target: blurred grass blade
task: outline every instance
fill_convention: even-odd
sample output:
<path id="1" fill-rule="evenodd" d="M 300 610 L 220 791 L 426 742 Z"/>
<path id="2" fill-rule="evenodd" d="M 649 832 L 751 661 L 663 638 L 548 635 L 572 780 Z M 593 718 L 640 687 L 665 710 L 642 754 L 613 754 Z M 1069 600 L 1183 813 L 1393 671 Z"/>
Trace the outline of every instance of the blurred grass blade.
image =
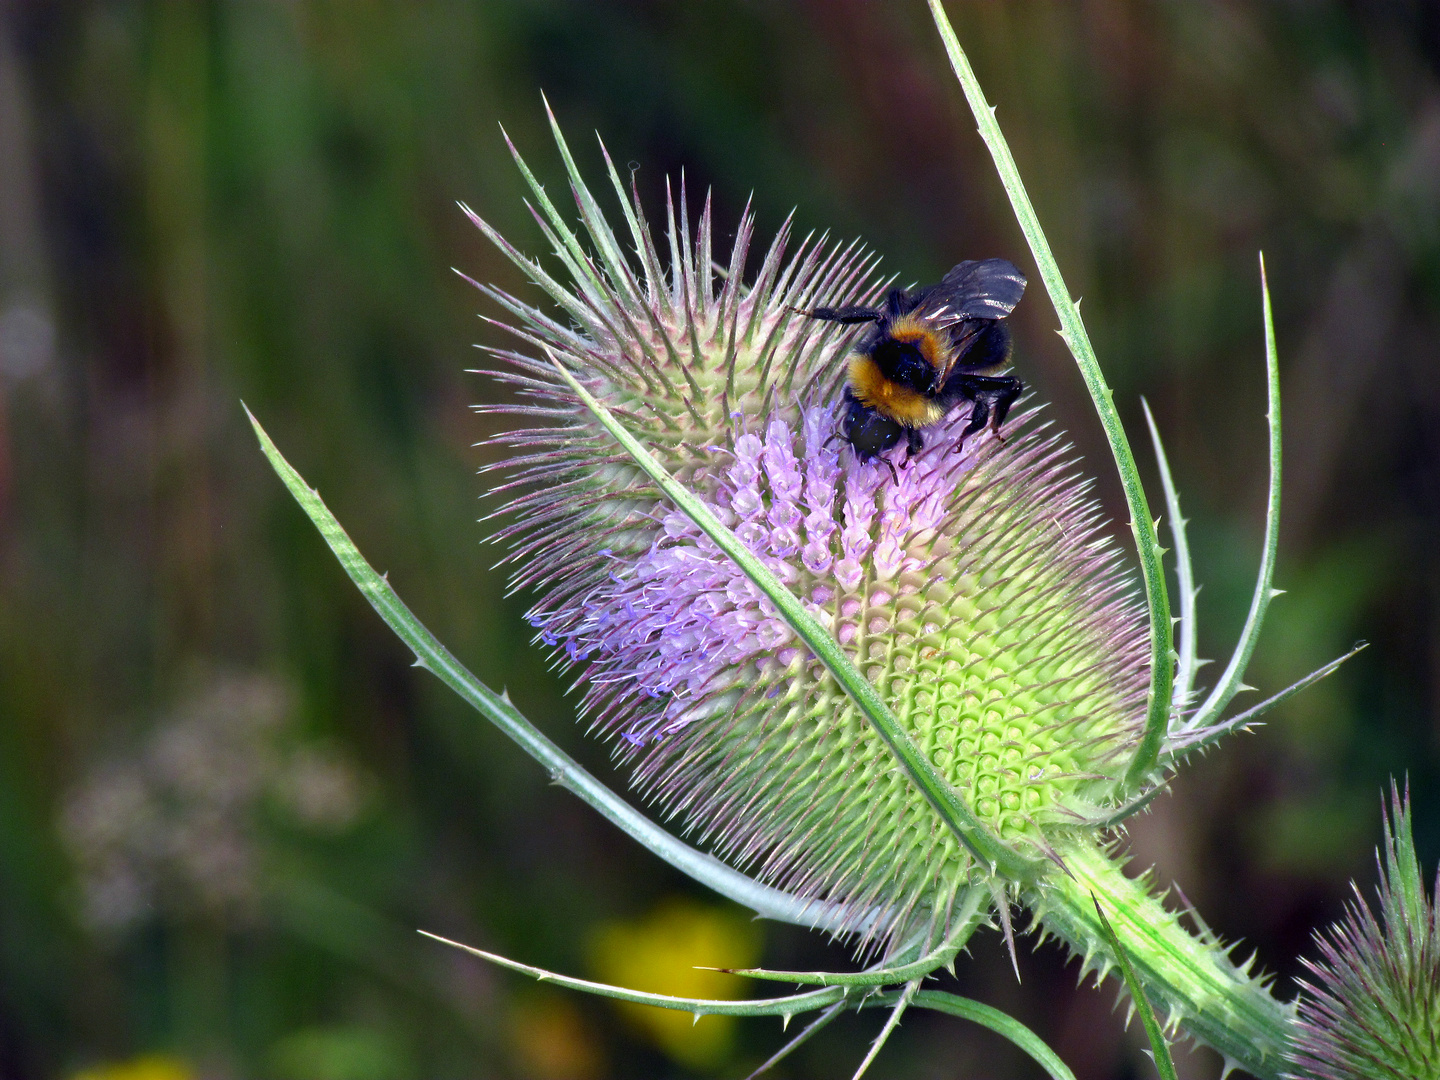
<path id="1" fill-rule="evenodd" d="M 832 904 L 805 900 L 755 881 L 707 854 L 689 846 L 655 825 L 589 773 L 535 727 L 510 703 L 507 696 L 495 693 L 468 671 L 409 610 L 384 577 L 375 572 L 316 493 L 285 459 L 247 407 L 246 411 L 266 457 L 368 602 L 417 657 L 417 666 L 425 667 L 491 721 L 550 772 L 553 782 L 579 796 L 648 850 L 696 880 L 765 917 L 809 927 L 838 931 L 844 929 L 847 922 Z"/>
<path id="2" fill-rule="evenodd" d="M 1186 730 L 1202 729 L 1214 723 L 1240 689 L 1245 689 L 1243 678 L 1258 639 L 1269 602 L 1282 591 L 1272 588 L 1273 571 L 1277 553 L 1281 497 L 1281 409 L 1278 364 L 1270 297 L 1262 252 L 1260 256 L 1260 269 L 1269 409 L 1267 416 L 1269 435 L 1269 483 L 1264 544 L 1255 592 L 1239 641 L 1221 678 L 1203 704 L 1185 725 Z"/>
<path id="3" fill-rule="evenodd" d="M 1053 1050 L 1030 1029 L 1007 1014 L 986 1004 L 946 992 L 922 990 L 913 997 L 912 1005 L 941 1012 L 977 1023 L 1002 1036 L 1026 1053 L 1045 1070 L 1052 1080 L 1075 1080 L 1075 1076 Z"/>
<path id="4" fill-rule="evenodd" d="M 1176 646 L 1177 662 L 1175 681 L 1172 691 L 1172 712 L 1177 716 L 1188 704 L 1193 691 L 1197 662 L 1197 614 L 1196 605 L 1198 590 L 1195 583 L 1186 528 L 1188 523 L 1182 514 L 1179 499 L 1159 432 L 1148 403 L 1142 397 L 1141 404 L 1151 436 L 1165 499 L 1175 558 L 1179 608 L 1179 634 Z"/>
<path id="5" fill-rule="evenodd" d="M 1163 1031 L 1130 961 L 1127 951 L 1120 942 L 1098 900 L 1092 895 L 1102 931 L 1120 968 L 1135 1009 L 1139 1013 L 1152 1049 L 1155 1064 L 1162 1080 L 1177 1080 L 1176 1072 Z"/>
<path id="6" fill-rule="evenodd" d="M 980 135 L 988 148 L 1061 323 L 1061 334 L 1077 363 L 1105 431 L 1123 487 L 1137 547 L 1150 624 L 1151 677 L 1145 728 L 1121 787 L 1128 791 L 1142 786 L 1156 766 L 1163 738 L 1168 731 L 1173 685 L 1172 629 L 1165 573 L 1155 525 L 1128 440 L 1080 316 L 1079 302 L 1072 300 L 1020 176 L 1010 149 L 939 0 L 929 0 L 930 9 L 955 73 L 978 124 Z"/>
<path id="7" fill-rule="evenodd" d="M 1253 707 L 1227 720 L 1204 728 L 1189 730 L 1175 737 L 1167 748 L 1166 761 L 1183 756 L 1194 750 L 1209 746 L 1228 733 L 1242 729 L 1255 721 L 1261 715 L 1334 672 L 1345 662 L 1367 647 L 1369 642 L 1359 641 L 1346 653 L 1299 680 L 1285 689 Z"/>
<path id="8" fill-rule="evenodd" d="M 842 1000 L 846 994 L 845 988 L 837 987 L 767 999 L 737 1000 L 686 998 L 640 991 L 559 974 L 485 951 L 421 930 L 422 935 L 500 966 L 533 977 L 539 981 L 582 992 L 623 1001 L 690 1013 L 694 1015 L 769 1016 L 790 1017 L 823 1008 Z"/>
<path id="9" fill-rule="evenodd" d="M 799 601 L 699 499 L 673 477 L 565 367 L 551 356 L 558 373 L 637 464 L 677 506 L 724 552 L 774 605 L 793 630 L 826 667 L 867 718 L 939 816 L 978 860 L 1014 880 L 1032 876 L 1035 864 L 992 837 L 957 793 L 938 773 L 909 738 L 883 699 L 853 663 L 835 638 L 814 619 Z"/>

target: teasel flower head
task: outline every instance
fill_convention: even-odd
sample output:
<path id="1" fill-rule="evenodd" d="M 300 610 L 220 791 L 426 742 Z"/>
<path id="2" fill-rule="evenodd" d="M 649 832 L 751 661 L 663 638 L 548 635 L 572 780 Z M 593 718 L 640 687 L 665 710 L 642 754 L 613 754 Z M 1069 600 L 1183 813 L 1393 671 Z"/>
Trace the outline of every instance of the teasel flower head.
<path id="1" fill-rule="evenodd" d="M 941 918 L 969 889 L 995 886 L 917 791 L 861 713 L 746 575 L 661 494 L 591 415 L 555 369 L 560 363 L 738 536 L 840 642 L 926 756 L 995 837 L 1026 855 L 1045 856 L 1061 831 L 1090 828 L 1104 814 L 1142 726 L 1148 672 L 1145 618 L 1066 444 L 1030 410 L 1008 421 L 1004 443 L 988 433 L 959 445 L 968 405 L 925 432 L 926 448 L 907 461 L 904 448 L 862 464 L 838 434 L 844 362 L 854 332 L 797 313 L 816 305 L 872 303 L 881 293 L 874 258 L 857 245 L 791 239 L 788 221 L 747 275 L 754 219 L 746 209 L 729 252 L 718 252 L 708 198 L 692 232 L 683 180 L 657 245 L 636 193 L 604 158 L 628 235 L 623 247 L 555 129 L 580 214 L 574 231 L 516 153 L 560 274 L 521 253 L 474 213 L 469 216 L 560 308 L 543 311 L 489 285 L 478 288 L 507 311 L 519 348 L 492 350 L 515 400 L 484 409 L 508 418 L 503 508 L 513 587 L 533 591 L 536 636 L 574 676 L 585 718 L 611 742 L 639 790 L 725 860 L 793 893 L 839 905 L 864 944 L 879 948 Z"/>
<path id="2" fill-rule="evenodd" d="M 1304 960 L 1312 980 L 1303 982 L 1292 1057 L 1295 1080 L 1432 1080 L 1440 1077 L 1440 919 L 1433 892 L 1428 898 L 1413 841 L 1408 789 L 1403 797 L 1392 784 L 1390 812 L 1385 821 L 1384 846 L 1379 855 L 1378 917 L 1358 891 L 1345 916 L 1317 938 L 1320 961 Z"/>

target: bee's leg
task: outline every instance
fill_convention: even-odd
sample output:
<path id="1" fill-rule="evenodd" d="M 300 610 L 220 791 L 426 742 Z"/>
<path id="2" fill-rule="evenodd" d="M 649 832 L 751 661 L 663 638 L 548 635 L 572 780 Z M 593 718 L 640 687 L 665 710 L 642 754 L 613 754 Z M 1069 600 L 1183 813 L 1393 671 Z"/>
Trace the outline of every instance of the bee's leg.
<path id="1" fill-rule="evenodd" d="M 991 413 L 991 402 L 984 394 L 978 394 L 972 399 L 973 403 L 970 419 L 962 430 L 954 448 L 953 453 L 961 453 L 966 442 L 971 435 L 987 426 Z"/>
<path id="2" fill-rule="evenodd" d="M 974 403 L 969 421 L 962 431 L 956 446 L 956 452 L 960 451 L 968 437 L 983 428 L 988 428 L 1003 445 L 1004 441 L 1000 428 L 1014 402 L 1024 391 L 1024 382 L 1012 376 L 998 376 L 962 375 L 955 380 L 955 388 L 957 392 Z"/>
<path id="3" fill-rule="evenodd" d="M 880 456 L 879 460 L 883 461 L 890 471 L 892 475 L 892 481 L 898 485 L 899 480 L 898 473 L 894 464 L 887 456 Z"/>
<path id="4" fill-rule="evenodd" d="M 993 389 L 993 407 L 989 427 L 1003 445 L 1004 441 L 1000 434 L 1000 428 L 1003 424 L 1013 403 L 1025 391 L 1024 383 L 1018 378 L 1011 376 L 995 380 L 1007 385 Z"/>
<path id="5" fill-rule="evenodd" d="M 905 427 L 905 433 L 907 454 L 906 459 L 907 464 L 924 449 L 924 439 L 920 429 Z"/>
<path id="6" fill-rule="evenodd" d="M 809 310 L 788 306 L 789 311 L 811 318 L 845 324 L 856 324 L 879 321 L 883 317 L 883 313 L 875 309 L 866 307 L 855 307 L 835 308 L 819 307 Z"/>

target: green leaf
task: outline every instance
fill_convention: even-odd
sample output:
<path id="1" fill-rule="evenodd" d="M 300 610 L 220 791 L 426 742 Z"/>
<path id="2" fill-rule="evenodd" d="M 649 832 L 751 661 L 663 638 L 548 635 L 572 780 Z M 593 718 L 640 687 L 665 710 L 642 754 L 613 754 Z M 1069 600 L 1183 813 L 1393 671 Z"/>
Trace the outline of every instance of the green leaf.
<path id="1" fill-rule="evenodd" d="M 1334 672 L 1340 666 L 1368 646 L 1368 642 L 1360 641 L 1355 644 L 1351 650 L 1304 677 L 1285 689 L 1253 707 L 1224 721 L 1200 729 L 1188 730 L 1173 737 L 1166 749 L 1165 761 L 1170 762 L 1193 751 L 1210 745 L 1228 733 L 1242 729 L 1255 722 L 1261 715 Z"/>
<path id="2" fill-rule="evenodd" d="M 1140 1016 L 1152 1049 L 1157 1070 L 1163 1080 L 1177 1080 L 1176 1072 L 1162 1028 L 1129 959 L 1128 953 L 1117 937 L 1098 899 L 1091 894 L 1103 933 L 1119 965 L 1134 1005 Z"/>
<path id="3" fill-rule="evenodd" d="M 459 943 L 422 930 L 422 935 L 503 967 L 555 985 L 603 997 L 700 1015 L 764 1016 L 778 1015 L 786 1018 L 836 1006 L 849 1001 L 847 988 L 836 987 L 767 999 L 735 1000 L 685 998 L 651 993 L 566 976 Z M 900 1007 L 911 1004 L 975 1022 L 1011 1041 L 1044 1068 L 1052 1080 L 1075 1080 L 1074 1075 L 1039 1037 L 1014 1018 L 986 1004 L 945 992 L 916 990 L 916 983 L 900 991 L 855 999 L 855 1008 Z M 831 1015 L 820 1018 L 827 1023 Z"/>
<path id="4" fill-rule="evenodd" d="M 557 371 L 597 419 L 674 504 L 712 540 L 771 601 L 796 634 L 823 663 L 864 714 L 942 820 L 982 864 L 1012 879 L 1024 880 L 1033 876 L 1039 862 L 1025 858 L 991 835 L 964 802 L 959 794 L 942 778 L 906 734 L 884 700 L 853 663 L 838 642 L 809 613 L 802 604 L 697 497 L 675 479 L 562 364 L 551 355 Z"/>
<path id="5" fill-rule="evenodd" d="M 416 664 L 432 672 L 548 770 L 554 782 L 580 797 L 647 849 L 696 880 L 765 917 L 809 927 L 840 931 L 848 924 L 836 906 L 796 897 L 755 881 L 709 855 L 690 847 L 656 826 L 579 765 L 533 725 L 515 708 L 506 695 L 494 692 L 467 670 L 410 611 L 387 581 L 371 567 L 320 498 L 279 451 L 247 407 L 246 412 L 268 460 L 368 602 L 417 657 Z"/>
<path id="6" fill-rule="evenodd" d="M 953 68 L 979 126 L 979 132 L 991 154 L 1061 324 L 1061 334 L 1076 361 L 1096 409 L 1114 457 L 1125 494 L 1137 547 L 1150 622 L 1151 678 L 1145 727 L 1122 785 L 1125 790 L 1139 789 L 1156 767 L 1163 737 L 1168 731 L 1173 686 L 1172 625 L 1161 550 L 1135 460 L 1080 315 L 1078 302 L 1073 301 L 1026 191 L 1010 149 L 939 0 L 927 0 Z"/>
<path id="7" fill-rule="evenodd" d="M 1196 603 L 1198 592 L 1194 577 L 1186 528 L 1187 523 L 1182 514 L 1179 499 L 1158 429 L 1147 402 L 1142 397 L 1141 404 L 1151 436 L 1166 503 L 1169 527 L 1174 547 L 1180 613 L 1175 684 L 1172 690 L 1172 708 L 1176 714 L 1187 705 L 1193 690 L 1195 674 L 1198 667 L 1196 656 L 1197 638 L 1197 622 Z"/>
<path id="8" fill-rule="evenodd" d="M 894 985 L 927 975 L 941 968 L 949 966 L 985 918 L 985 913 L 980 910 L 980 904 L 986 895 L 982 889 L 972 889 L 947 939 L 940 947 L 912 962 L 854 973 L 783 971 L 760 969 L 721 969 L 733 974 L 762 980 L 784 982 L 800 985 L 867 987 Z"/>

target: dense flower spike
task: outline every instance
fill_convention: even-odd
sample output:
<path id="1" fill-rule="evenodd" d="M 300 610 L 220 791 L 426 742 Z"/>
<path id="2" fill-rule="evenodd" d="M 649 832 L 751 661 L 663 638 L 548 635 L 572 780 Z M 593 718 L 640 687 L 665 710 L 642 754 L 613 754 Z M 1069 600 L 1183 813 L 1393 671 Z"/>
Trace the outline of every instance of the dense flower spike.
<path id="1" fill-rule="evenodd" d="M 1304 961 L 1314 981 L 1303 983 L 1293 1057 L 1296 1080 L 1431 1080 L 1440 1079 L 1440 913 L 1433 894 L 1428 898 L 1413 842 L 1409 798 L 1392 787 L 1391 808 L 1385 824 L 1384 848 L 1380 858 L 1379 920 L 1358 891 L 1345 917 L 1317 938 L 1321 962 Z"/>
<path id="2" fill-rule="evenodd" d="M 905 777 L 863 717 L 745 575 L 648 483 L 556 377 L 551 362 L 562 362 L 718 514 L 838 639 L 890 704 L 914 741 L 993 833 L 1017 848 L 1051 854 L 1058 832 L 1083 826 L 1106 806 L 1142 723 L 1147 676 L 1145 624 L 1062 443 L 1031 415 L 1011 422 L 1006 446 L 988 435 L 958 447 L 964 407 L 928 435 L 924 452 L 863 465 L 837 435 L 836 399 L 847 339 L 833 327 L 798 316 L 794 308 L 874 298 L 873 259 L 857 248 L 805 243 L 790 257 L 783 227 L 748 286 L 743 283 L 753 219 L 744 215 L 724 273 L 714 272 L 709 204 L 691 241 L 684 194 L 667 208 L 669 258 L 663 267 L 638 203 L 610 170 L 638 255 L 638 268 L 622 252 L 556 130 L 591 247 L 583 245 L 532 178 L 541 224 L 574 284 L 565 287 L 472 214 L 474 221 L 562 307 L 570 327 L 492 288 L 480 287 L 519 319 L 513 329 L 536 353 L 497 351 L 507 367 L 496 373 L 526 400 L 489 411 L 547 422 L 500 435 L 518 454 L 505 463 L 515 585 L 537 591 L 531 622 L 562 663 L 576 664 L 585 714 L 633 765 L 636 784 L 729 860 L 798 895 L 842 903 L 876 943 L 936 922 L 975 880 L 973 862 Z"/>

